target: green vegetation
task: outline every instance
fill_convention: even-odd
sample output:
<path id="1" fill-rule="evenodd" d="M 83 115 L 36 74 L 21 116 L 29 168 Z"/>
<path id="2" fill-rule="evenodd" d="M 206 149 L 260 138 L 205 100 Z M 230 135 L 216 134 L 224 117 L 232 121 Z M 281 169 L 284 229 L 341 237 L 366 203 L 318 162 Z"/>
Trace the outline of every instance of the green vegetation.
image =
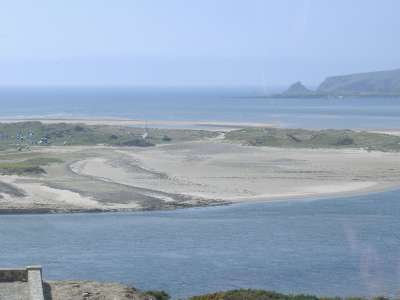
<path id="1" fill-rule="evenodd" d="M 368 150 L 387 151 L 400 151 L 400 137 L 392 135 L 378 133 L 374 133 L 362 131 L 361 132 L 349 130 L 316 130 L 294 129 L 264 128 L 247 128 L 239 130 L 233 131 L 226 133 L 225 138 L 230 141 L 239 142 L 245 145 L 256 146 L 286 147 L 291 148 L 360 148 Z"/>
<path id="2" fill-rule="evenodd" d="M 51 124 L 44 124 L 40 122 L 20 122 L 16 123 L 0 124 L 0 149 L 6 149 L 11 147 L 15 147 L 19 150 L 24 150 L 34 145 L 100 145 L 98 144 L 117 146 L 132 146 L 147 147 L 162 143 L 167 143 L 173 141 L 184 141 L 201 139 L 207 137 L 214 137 L 216 133 L 200 130 L 159 129 L 147 129 L 147 137 L 143 138 L 144 128 L 137 128 L 117 126 L 74 124 L 65 123 Z"/>
<path id="3" fill-rule="evenodd" d="M 169 294 L 166 292 L 162 290 L 161 291 L 151 290 L 143 293 L 143 295 L 147 296 L 151 296 L 156 300 L 169 300 L 171 298 Z"/>
<path id="4" fill-rule="evenodd" d="M 48 158 L 42 157 L 33 158 L 21 161 L 7 162 L 0 162 L 0 175 L 38 175 L 47 173 L 42 167 L 48 165 L 52 163 L 58 163 L 63 161 L 56 158 L 46 157 Z"/>
<path id="5" fill-rule="evenodd" d="M 220 292 L 198 296 L 191 297 L 189 300 L 366 300 L 369 298 L 355 297 L 350 298 L 330 297 L 320 297 L 309 295 L 297 294 L 299 295 L 291 295 L 268 291 L 261 290 L 245 289 L 238 290 L 234 290 L 225 292 Z M 372 300 L 388 300 L 387 298 L 381 297 L 377 297 Z"/>

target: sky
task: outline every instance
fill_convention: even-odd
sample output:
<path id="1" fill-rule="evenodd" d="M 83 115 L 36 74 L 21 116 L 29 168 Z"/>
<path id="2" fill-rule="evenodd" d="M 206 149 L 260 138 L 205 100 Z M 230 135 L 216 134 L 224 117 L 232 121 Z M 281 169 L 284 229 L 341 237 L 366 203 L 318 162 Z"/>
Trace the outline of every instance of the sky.
<path id="1" fill-rule="evenodd" d="M 283 86 L 299 80 L 312 87 L 321 82 L 326 76 L 377 70 L 400 68 L 400 20 L 398 16 L 400 1 L 395 0 L 162 0 L 0 0 L 0 86 L 20 85 L 96 85 L 161 86 Z"/>

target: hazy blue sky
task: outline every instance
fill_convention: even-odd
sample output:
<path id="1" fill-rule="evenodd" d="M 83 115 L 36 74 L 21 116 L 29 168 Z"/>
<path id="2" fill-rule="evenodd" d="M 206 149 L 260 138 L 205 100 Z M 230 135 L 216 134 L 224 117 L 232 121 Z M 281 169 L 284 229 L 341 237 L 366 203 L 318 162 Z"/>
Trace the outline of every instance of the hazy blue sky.
<path id="1" fill-rule="evenodd" d="M 66 84 L 161 85 L 276 85 L 287 84 L 299 79 L 310 85 L 318 83 L 327 75 L 400 67 L 400 0 L 181 0 L 14 0 L 0 2 L 0 85 L 51 84 L 55 85 Z"/>

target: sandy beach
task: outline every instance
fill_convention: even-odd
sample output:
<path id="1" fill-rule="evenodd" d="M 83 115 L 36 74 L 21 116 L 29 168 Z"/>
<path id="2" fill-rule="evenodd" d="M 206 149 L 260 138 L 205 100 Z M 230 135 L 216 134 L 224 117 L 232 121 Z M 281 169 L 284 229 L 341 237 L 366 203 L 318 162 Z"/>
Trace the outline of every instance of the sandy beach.
<path id="1" fill-rule="evenodd" d="M 181 145 L 167 145 L 144 151 L 117 150 L 125 162 L 94 158 L 78 162 L 72 166 L 79 175 L 96 177 L 101 179 L 126 185 L 149 189 L 154 187 L 163 192 L 186 195 L 193 197 L 231 201 L 271 200 L 276 199 L 321 196 L 359 191 L 379 190 L 386 187 L 398 185 L 400 177 L 398 172 L 400 165 L 400 155 L 392 153 L 370 152 L 360 150 L 322 150 L 271 148 L 257 148 L 216 142 L 189 142 Z"/>
<path id="2" fill-rule="evenodd" d="M 369 151 L 358 149 L 295 149 L 264 147 L 253 147 L 227 142 L 220 137 L 195 141 L 166 144 L 148 148 L 131 147 L 79 146 L 61 146 L 33 147 L 32 152 L 18 155 L 42 155 L 59 157 L 63 162 L 45 166 L 46 174 L 41 176 L 28 176 L 4 175 L 0 176 L 0 212 L 62 212 L 85 211 L 121 211 L 167 209 L 225 204 L 235 202 L 258 201 L 273 201 L 285 199 L 297 200 L 307 197 L 322 197 L 365 193 L 393 188 L 400 185 L 400 153 Z"/>

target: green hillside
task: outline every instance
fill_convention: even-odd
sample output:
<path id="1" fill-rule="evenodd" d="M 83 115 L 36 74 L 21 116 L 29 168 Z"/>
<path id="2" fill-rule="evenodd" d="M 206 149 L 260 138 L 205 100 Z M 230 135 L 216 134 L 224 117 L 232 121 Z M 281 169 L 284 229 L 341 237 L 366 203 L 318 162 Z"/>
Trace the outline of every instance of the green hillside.
<path id="1" fill-rule="evenodd" d="M 321 83 L 316 92 L 320 94 L 337 95 L 359 95 L 363 96 L 376 95 L 400 95 L 400 68 L 395 70 L 372 72 L 329 77 L 327 78 Z"/>

